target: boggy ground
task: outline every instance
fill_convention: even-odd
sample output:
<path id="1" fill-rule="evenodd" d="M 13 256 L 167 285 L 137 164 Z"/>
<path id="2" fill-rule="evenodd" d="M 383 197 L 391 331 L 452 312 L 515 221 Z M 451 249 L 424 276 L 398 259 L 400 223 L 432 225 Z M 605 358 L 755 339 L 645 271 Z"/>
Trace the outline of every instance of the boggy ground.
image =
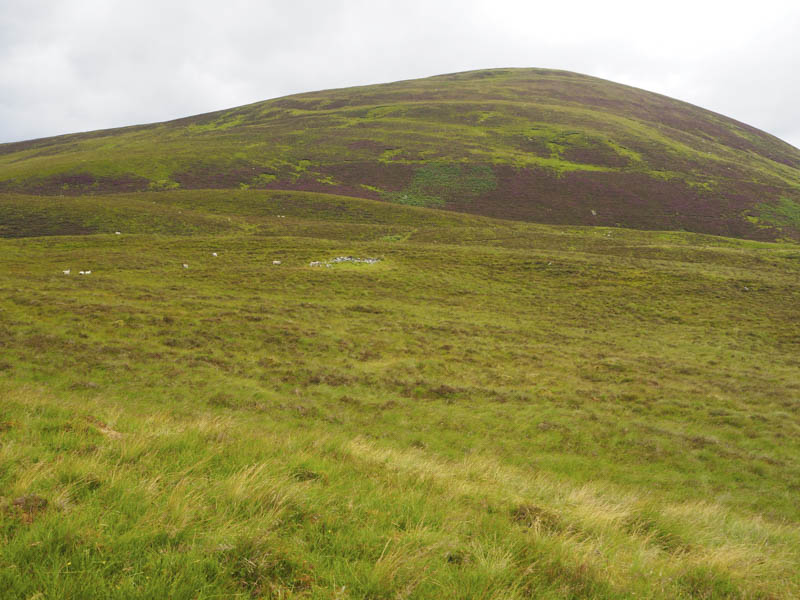
<path id="1" fill-rule="evenodd" d="M 4 598 L 791 598 L 800 596 L 800 415 L 800 250 L 796 245 L 749 242 L 689 234 L 527 225 L 374 202 L 298 194 L 246 195 L 234 201 L 226 191 L 78 199 L 67 223 L 57 208 L 64 199 L 36 204 L 41 237 L 24 237 L 24 218 L 0 247 L 0 587 Z M 309 262 L 343 256 L 382 258 L 378 263 L 309 268 Z M 4 198 L 6 211 L 31 209 L 24 197 Z M 59 223 L 91 229 L 88 235 L 59 235 Z"/>

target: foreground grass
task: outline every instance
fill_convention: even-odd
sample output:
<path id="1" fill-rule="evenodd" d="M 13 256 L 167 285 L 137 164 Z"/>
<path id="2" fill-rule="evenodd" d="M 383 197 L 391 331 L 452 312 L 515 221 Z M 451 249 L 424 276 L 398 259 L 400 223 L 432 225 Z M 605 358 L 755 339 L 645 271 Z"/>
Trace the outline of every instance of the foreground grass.
<path id="1" fill-rule="evenodd" d="M 258 206 L 228 223 L 223 206 L 207 199 L 193 235 L 157 236 L 144 233 L 0 240 L 0 587 L 8 598 L 791 598 L 800 595 L 800 255 L 797 248 L 679 234 L 547 228 L 392 208 L 391 219 L 367 202 L 338 221 L 306 213 L 302 203 Z M 338 256 L 379 256 L 379 264 L 310 268 L 308 262 Z"/>

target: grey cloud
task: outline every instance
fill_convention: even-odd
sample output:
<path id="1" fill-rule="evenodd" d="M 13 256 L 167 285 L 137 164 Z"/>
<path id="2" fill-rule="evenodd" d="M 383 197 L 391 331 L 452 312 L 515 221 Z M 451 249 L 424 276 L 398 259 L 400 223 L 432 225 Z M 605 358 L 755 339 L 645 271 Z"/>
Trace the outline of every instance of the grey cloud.
<path id="1" fill-rule="evenodd" d="M 661 15 L 648 14 L 647 4 L 625 0 L 558 5 L 509 0 L 474 0 L 427 2 L 419 0 L 258 1 L 246 0 L 175 2 L 104 0 L 0 0 L 0 141 L 169 119 L 304 91 L 399 80 L 484 67 L 535 66 L 566 69 L 604 77 L 689 101 L 767 130 L 798 146 L 800 142 L 795 106 L 800 88 L 795 32 L 800 30 L 800 7 L 791 1 L 763 0 L 756 9 L 728 2 L 699 3 L 677 0 Z"/>

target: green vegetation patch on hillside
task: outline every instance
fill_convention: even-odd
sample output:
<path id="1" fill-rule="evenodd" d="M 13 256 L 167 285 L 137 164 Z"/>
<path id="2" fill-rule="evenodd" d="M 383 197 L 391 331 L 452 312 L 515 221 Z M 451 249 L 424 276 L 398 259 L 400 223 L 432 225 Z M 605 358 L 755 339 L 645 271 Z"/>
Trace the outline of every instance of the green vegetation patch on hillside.
<path id="1" fill-rule="evenodd" d="M 774 204 L 762 204 L 759 208 L 759 215 L 762 220 L 774 225 L 795 228 L 800 228 L 800 203 L 795 202 L 787 198 L 781 198 Z"/>
<path id="2" fill-rule="evenodd" d="M 395 203 L 433 208 L 442 207 L 450 200 L 468 201 L 496 188 L 497 184 L 494 173 L 489 166 L 466 165 L 434 162 L 417 168 L 412 179 L 407 188 L 400 192 L 386 192 L 381 195 L 386 199 Z"/>

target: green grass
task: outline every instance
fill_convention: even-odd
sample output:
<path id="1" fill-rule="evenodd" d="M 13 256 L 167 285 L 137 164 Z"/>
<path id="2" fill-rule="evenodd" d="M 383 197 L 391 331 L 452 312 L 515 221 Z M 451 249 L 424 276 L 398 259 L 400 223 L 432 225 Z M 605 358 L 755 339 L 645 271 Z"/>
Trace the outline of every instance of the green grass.
<path id="1" fill-rule="evenodd" d="M 391 202 L 404 205 L 437 208 L 445 207 L 448 201 L 457 200 L 463 202 L 473 200 L 482 194 L 495 189 L 497 184 L 493 171 L 487 166 L 480 167 L 467 165 L 431 162 L 415 170 L 414 175 L 407 187 L 399 192 L 387 192 L 381 193 L 382 198 Z"/>
<path id="2" fill-rule="evenodd" d="M 800 205 L 787 198 L 781 198 L 779 202 L 775 205 L 762 205 L 760 208 L 760 218 L 769 223 L 780 226 L 800 227 Z"/>
<path id="3" fill-rule="evenodd" d="M 248 190 L 177 192 L 49 199 L 6 195 L 0 203 L 4 224 L 8 214 L 38 215 L 39 236 L 0 240 L 0 586 L 4 598 L 792 598 L 800 595 L 800 416 L 800 282 L 799 247 L 683 233 L 533 225 L 333 196 Z M 311 268 L 308 263 L 344 255 L 382 258 L 380 263 Z M 75 225 L 96 224 L 90 235 L 59 236 Z"/>

